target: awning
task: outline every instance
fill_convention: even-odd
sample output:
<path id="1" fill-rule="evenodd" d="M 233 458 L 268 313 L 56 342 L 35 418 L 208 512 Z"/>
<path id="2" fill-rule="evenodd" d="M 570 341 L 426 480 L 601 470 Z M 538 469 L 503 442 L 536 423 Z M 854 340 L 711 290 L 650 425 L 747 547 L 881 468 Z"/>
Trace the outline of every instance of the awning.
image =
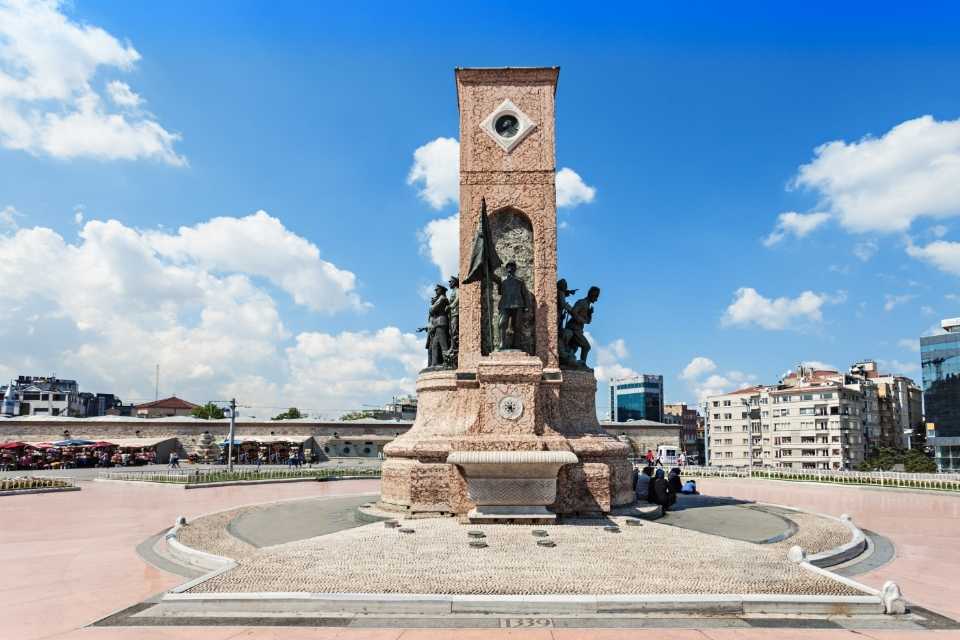
<path id="1" fill-rule="evenodd" d="M 21 448 L 27 446 L 27 443 L 18 441 L 13 441 L 11 442 L 5 442 L 0 445 L 0 449 L 14 449 Z"/>
<path id="2" fill-rule="evenodd" d="M 94 444 L 94 441 L 81 439 L 68 439 L 64 440 L 53 442 L 53 446 L 60 447 L 87 446 Z"/>
<path id="3" fill-rule="evenodd" d="M 255 435 L 247 435 L 237 436 L 234 442 L 235 445 L 243 443 L 262 443 L 264 444 L 290 442 L 288 443 L 302 444 L 314 436 L 292 435 L 288 434 L 272 435 L 263 435 L 257 434 Z M 227 439 L 223 439 L 223 444 L 228 443 Z"/>

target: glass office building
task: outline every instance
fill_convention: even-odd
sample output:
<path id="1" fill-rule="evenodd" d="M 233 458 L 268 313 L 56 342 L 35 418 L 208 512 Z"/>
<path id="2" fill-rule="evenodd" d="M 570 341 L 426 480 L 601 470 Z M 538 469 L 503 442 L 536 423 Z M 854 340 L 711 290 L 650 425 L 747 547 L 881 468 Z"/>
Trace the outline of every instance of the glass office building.
<path id="1" fill-rule="evenodd" d="M 616 379 L 610 379 L 610 421 L 621 422 L 644 419 L 659 422 L 663 422 L 663 377 L 659 375 L 641 375 L 633 377 Z"/>
<path id="2" fill-rule="evenodd" d="M 960 318 L 943 321 L 942 326 L 948 333 L 941 335 L 921 337 L 921 351 L 923 392 L 928 445 L 933 447 L 936 462 L 940 471 L 960 471 Z"/>

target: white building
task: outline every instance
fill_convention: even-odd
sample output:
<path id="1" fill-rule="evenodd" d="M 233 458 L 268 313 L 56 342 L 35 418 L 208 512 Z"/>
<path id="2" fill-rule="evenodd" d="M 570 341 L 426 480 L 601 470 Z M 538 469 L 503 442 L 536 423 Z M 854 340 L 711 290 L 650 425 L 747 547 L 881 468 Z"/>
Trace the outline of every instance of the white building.
<path id="1" fill-rule="evenodd" d="M 705 445 L 709 464 L 719 465 L 809 469 L 836 469 L 851 468 L 863 461 L 865 454 L 864 423 L 865 394 L 854 385 L 848 386 L 818 374 L 835 372 L 816 372 L 804 370 L 774 386 L 757 386 L 707 398 Z"/>
<path id="2" fill-rule="evenodd" d="M 4 411 L 6 411 L 6 396 L 12 386 L 16 407 L 14 412 L 18 415 L 35 415 L 64 416 L 75 414 L 79 405 L 79 394 L 77 382 L 73 380 L 63 380 L 53 377 L 20 376 L 17 380 L 4 387 L 0 387 L 0 392 L 4 397 Z"/>

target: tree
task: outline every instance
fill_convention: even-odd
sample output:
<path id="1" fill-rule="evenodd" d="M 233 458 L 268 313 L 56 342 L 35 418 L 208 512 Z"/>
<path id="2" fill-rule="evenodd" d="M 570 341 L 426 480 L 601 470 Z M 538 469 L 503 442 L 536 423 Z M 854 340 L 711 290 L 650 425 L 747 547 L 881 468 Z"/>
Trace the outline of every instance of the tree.
<path id="1" fill-rule="evenodd" d="M 893 469 L 895 465 L 902 465 L 905 471 L 911 473 L 936 473 L 936 464 L 930 457 L 921 451 L 912 449 L 908 451 L 890 448 L 880 448 L 872 451 L 870 456 L 857 466 L 859 471 L 888 471 Z"/>
<path id="2" fill-rule="evenodd" d="M 224 410 L 211 402 L 209 402 L 202 406 L 196 407 L 192 410 L 192 416 L 206 420 L 211 419 L 222 419 L 225 417 Z"/>
<path id="3" fill-rule="evenodd" d="M 369 411 L 352 411 L 342 415 L 340 420 L 344 421 L 361 420 L 371 418 L 373 415 L 373 413 Z"/>
<path id="4" fill-rule="evenodd" d="M 285 412 L 279 414 L 271 420 L 278 420 L 299 419 L 305 417 L 296 407 L 291 407 Z"/>
<path id="5" fill-rule="evenodd" d="M 906 472 L 915 473 L 933 473 L 937 472 L 937 466 L 934 460 L 920 450 L 912 449 L 904 455 L 904 467 Z"/>

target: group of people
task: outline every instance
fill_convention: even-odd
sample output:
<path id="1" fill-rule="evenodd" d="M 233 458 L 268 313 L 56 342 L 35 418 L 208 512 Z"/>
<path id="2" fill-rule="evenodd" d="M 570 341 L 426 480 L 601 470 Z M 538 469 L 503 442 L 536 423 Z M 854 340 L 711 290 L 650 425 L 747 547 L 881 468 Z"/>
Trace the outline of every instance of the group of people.
<path id="1" fill-rule="evenodd" d="M 661 454 L 654 454 L 653 450 L 648 449 L 644 457 L 643 457 L 648 467 L 664 467 Z M 686 466 L 687 461 L 685 453 L 681 451 L 676 458 L 676 462 L 679 467 L 682 468 Z"/>
<path id="2" fill-rule="evenodd" d="M 684 483 L 681 478 L 681 471 L 679 467 L 673 467 L 667 476 L 662 467 L 645 466 L 637 475 L 636 492 L 637 498 L 660 506 L 663 511 L 668 511 L 676 502 L 678 495 L 683 494 L 692 495 L 698 493 L 695 480 L 690 480 Z"/>

